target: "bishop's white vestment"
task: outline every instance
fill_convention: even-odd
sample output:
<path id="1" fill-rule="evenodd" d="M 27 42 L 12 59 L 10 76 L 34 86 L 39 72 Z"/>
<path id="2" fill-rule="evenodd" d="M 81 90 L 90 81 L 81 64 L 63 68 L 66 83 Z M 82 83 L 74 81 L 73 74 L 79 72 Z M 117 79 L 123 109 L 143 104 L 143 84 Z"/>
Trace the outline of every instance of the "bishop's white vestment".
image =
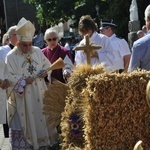
<path id="1" fill-rule="evenodd" d="M 22 92 L 18 93 L 14 91 L 15 87 L 23 80 L 29 76 L 34 77 L 40 73 L 40 71 L 45 70 L 51 65 L 49 61 L 44 55 L 38 47 L 32 47 L 31 51 L 27 54 L 22 53 L 17 46 L 11 51 L 9 52 L 6 58 L 6 63 L 8 71 L 8 80 L 12 81 L 11 87 L 8 92 L 10 96 L 8 103 L 8 120 L 11 129 L 17 132 L 18 131 L 23 130 L 23 133 L 26 140 L 30 145 L 32 145 L 34 150 L 36 150 L 44 146 L 50 145 L 48 130 L 46 124 L 46 119 L 44 115 L 43 114 L 43 91 L 48 89 L 43 78 L 35 78 L 35 79 L 32 84 L 27 84 L 23 89 L 25 90 Z M 17 146 L 18 142 L 19 141 L 12 141 L 14 145 L 16 144 Z M 12 134 L 12 136 L 16 136 L 14 135 Z"/>

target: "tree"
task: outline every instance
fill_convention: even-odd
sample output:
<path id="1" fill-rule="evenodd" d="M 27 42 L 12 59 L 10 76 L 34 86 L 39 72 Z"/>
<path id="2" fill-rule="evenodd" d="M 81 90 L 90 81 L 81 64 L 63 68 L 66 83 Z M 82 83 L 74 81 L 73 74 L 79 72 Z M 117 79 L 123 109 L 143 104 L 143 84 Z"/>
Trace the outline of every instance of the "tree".
<path id="1" fill-rule="evenodd" d="M 119 36 L 120 36 L 127 39 L 128 31 L 129 14 L 129 10 L 131 3 L 132 0 L 77 0 L 79 1 L 73 0 L 25 0 L 23 1 L 28 2 L 31 4 L 35 5 L 37 9 L 37 17 L 41 25 L 44 24 L 51 26 L 55 25 L 61 22 L 64 22 L 70 19 L 72 20 L 72 27 L 78 28 L 78 22 L 81 16 L 84 15 L 91 15 L 91 17 L 96 19 L 96 15 L 97 13 L 95 7 L 97 4 L 99 7 L 99 14 L 97 22 L 99 24 L 100 19 L 113 19 L 114 21 L 118 26 L 118 32 Z M 149 5 L 149 0 L 137 0 L 138 7 L 139 13 L 139 19 L 141 22 L 141 26 L 145 23 L 144 18 L 144 11 L 147 5 Z"/>
<path id="2" fill-rule="evenodd" d="M 129 33 L 128 27 L 128 23 L 130 19 L 129 18 L 130 13 L 129 10 L 132 0 L 107 0 L 107 1 L 109 4 L 109 8 L 106 13 L 106 18 L 112 18 L 114 21 L 118 26 L 118 35 L 126 39 L 127 41 L 128 31 Z M 145 8 L 149 5 L 149 0 L 137 0 L 138 10 L 139 18 L 141 26 L 141 27 L 145 24 L 144 15 Z"/>
<path id="3" fill-rule="evenodd" d="M 37 17 L 40 24 L 53 25 L 55 25 L 61 22 L 64 22 L 69 20 L 70 19 L 72 20 L 75 26 L 76 26 L 78 22 L 81 15 L 89 14 L 94 18 L 96 17 L 96 13 L 95 6 L 98 5 L 99 5 L 100 8 L 102 4 L 103 5 L 104 1 L 106 3 L 105 7 L 101 7 L 103 11 L 107 6 L 106 0 L 94 0 L 96 1 L 90 0 L 82 0 L 78 1 L 74 0 L 68 1 L 70 0 L 24 0 L 24 2 L 28 2 L 31 4 L 35 5 L 37 10 Z"/>

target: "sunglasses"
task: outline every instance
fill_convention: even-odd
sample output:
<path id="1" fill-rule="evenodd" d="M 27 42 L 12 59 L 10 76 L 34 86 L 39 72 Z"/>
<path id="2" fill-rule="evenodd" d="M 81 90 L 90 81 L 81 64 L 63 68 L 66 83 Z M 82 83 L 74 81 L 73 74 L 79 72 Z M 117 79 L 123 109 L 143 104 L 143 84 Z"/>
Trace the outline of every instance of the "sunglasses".
<path id="1" fill-rule="evenodd" d="M 53 38 L 52 39 L 50 38 L 46 40 L 50 42 L 52 41 L 56 41 L 58 37 Z"/>

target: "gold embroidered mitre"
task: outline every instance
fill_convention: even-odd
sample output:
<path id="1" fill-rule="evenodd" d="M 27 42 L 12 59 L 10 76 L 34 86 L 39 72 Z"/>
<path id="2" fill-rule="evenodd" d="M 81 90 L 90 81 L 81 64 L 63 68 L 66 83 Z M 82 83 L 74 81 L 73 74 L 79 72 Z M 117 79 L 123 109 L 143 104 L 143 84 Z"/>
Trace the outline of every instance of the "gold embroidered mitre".
<path id="1" fill-rule="evenodd" d="M 17 25 L 16 31 L 17 35 L 19 41 L 29 42 L 32 41 L 33 35 L 34 37 L 35 29 L 35 28 L 33 24 L 29 21 L 24 18 L 20 19 L 20 20 Z"/>

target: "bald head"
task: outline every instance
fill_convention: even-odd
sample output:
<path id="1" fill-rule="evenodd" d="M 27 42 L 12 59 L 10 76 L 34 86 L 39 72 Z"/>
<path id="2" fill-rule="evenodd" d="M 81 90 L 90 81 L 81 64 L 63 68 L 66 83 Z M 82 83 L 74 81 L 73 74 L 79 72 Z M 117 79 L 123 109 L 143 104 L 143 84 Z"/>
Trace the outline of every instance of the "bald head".
<path id="1" fill-rule="evenodd" d="M 149 32 L 150 28 L 150 5 L 148 5 L 145 10 L 145 17 L 146 27 Z"/>
<path id="2" fill-rule="evenodd" d="M 145 10 L 145 18 L 146 20 L 149 16 L 150 18 L 150 5 L 148 5 Z"/>

